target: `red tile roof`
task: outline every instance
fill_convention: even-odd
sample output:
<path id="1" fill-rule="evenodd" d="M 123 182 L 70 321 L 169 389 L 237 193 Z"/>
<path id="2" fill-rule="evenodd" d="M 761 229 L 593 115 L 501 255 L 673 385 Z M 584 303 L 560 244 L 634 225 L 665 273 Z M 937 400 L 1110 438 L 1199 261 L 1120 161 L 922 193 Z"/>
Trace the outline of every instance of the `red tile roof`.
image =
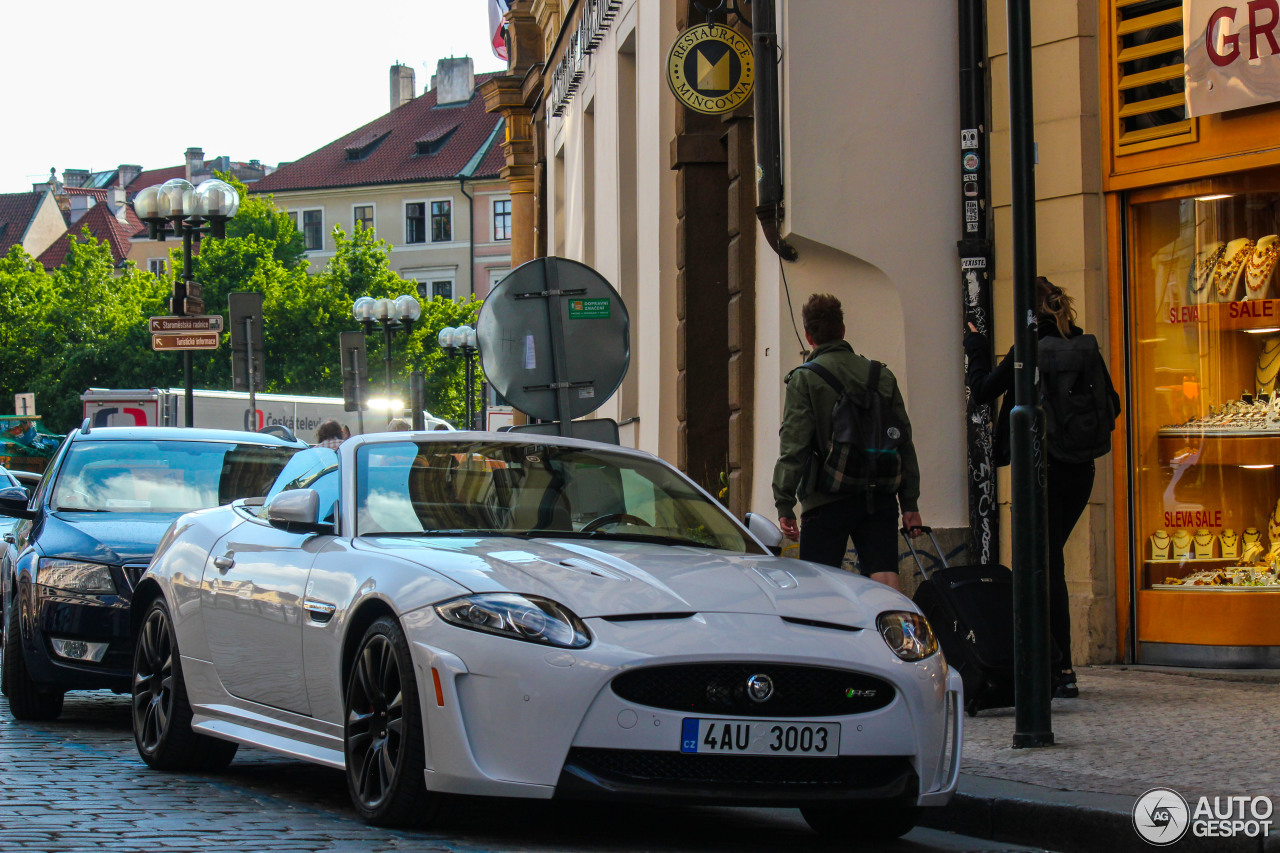
<path id="1" fill-rule="evenodd" d="M 431 90 L 308 155 L 285 165 L 250 186 L 251 193 L 263 193 L 309 189 L 434 181 L 457 177 L 490 137 L 501 117 L 485 112 L 483 97 L 476 93 L 465 103 L 436 105 L 437 90 Z M 440 144 L 436 152 L 419 154 L 419 140 L 427 147 Z M 477 169 L 474 177 L 495 177 L 498 168 L 488 171 Z M 475 75 L 476 88 L 491 77 L 492 73 Z M 490 166 L 491 150 L 480 165 Z M 384 135 L 382 142 L 370 145 Z"/>
<path id="2" fill-rule="evenodd" d="M 43 192 L 0 193 L 0 255 L 6 254 L 13 245 L 20 242 L 39 206 Z"/>
<path id="3" fill-rule="evenodd" d="M 69 251 L 69 238 L 80 240 L 82 229 L 87 227 L 94 238 L 109 243 L 114 261 L 119 264 L 127 257 L 131 244 L 131 238 L 146 228 L 134 213 L 131 207 L 126 207 L 127 224 L 120 221 L 105 203 L 95 205 L 50 246 L 37 260 L 47 269 L 53 269 L 63 264 Z"/>
<path id="4" fill-rule="evenodd" d="M 130 198 L 149 186 L 162 183 L 175 178 L 186 179 L 186 168 L 184 164 L 178 166 L 147 170 L 140 173 L 126 188 Z"/>
<path id="5" fill-rule="evenodd" d="M 97 202 L 106 202 L 107 189 L 101 188 L 63 187 L 67 195 L 86 195 L 93 196 Z"/>

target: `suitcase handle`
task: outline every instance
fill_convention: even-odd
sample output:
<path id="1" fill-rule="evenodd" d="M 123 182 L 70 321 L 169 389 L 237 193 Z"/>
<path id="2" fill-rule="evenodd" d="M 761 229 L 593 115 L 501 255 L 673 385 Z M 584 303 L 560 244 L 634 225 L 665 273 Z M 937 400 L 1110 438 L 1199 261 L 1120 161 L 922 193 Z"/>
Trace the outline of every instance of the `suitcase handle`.
<path id="1" fill-rule="evenodd" d="M 921 574 L 925 579 L 929 581 L 929 574 L 923 565 L 909 531 L 907 527 L 902 527 L 899 531 L 906 542 Z M 929 537 L 944 569 L 949 568 L 947 560 L 936 539 L 931 527 L 922 525 L 914 529 L 925 532 Z"/>

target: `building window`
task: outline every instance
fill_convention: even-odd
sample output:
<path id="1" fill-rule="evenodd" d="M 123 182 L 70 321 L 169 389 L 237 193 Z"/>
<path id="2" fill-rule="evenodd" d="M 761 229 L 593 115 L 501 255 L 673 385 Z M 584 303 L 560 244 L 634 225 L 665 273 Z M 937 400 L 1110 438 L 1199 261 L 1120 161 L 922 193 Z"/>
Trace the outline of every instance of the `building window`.
<path id="1" fill-rule="evenodd" d="M 426 242 L 425 213 L 425 203 L 407 203 L 406 208 L 406 233 L 405 242 L 411 244 Z"/>
<path id="2" fill-rule="evenodd" d="M 358 205 L 353 207 L 353 231 L 358 227 L 371 231 L 374 229 L 374 209 L 372 205 Z"/>
<path id="3" fill-rule="evenodd" d="M 298 215 L 296 211 L 287 211 L 287 215 L 296 230 L 298 226 Z"/>
<path id="4" fill-rule="evenodd" d="M 324 244 L 323 235 L 323 210 L 307 210 L 302 212 L 304 241 L 306 250 L 310 251 L 323 249 Z"/>
<path id="5" fill-rule="evenodd" d="M 432 298 L 440 297 L 446 299 L 451 299 L 453 294 L 453 282 L 450 280 L 438 280 L 431 282 L 431 294 Z"/>
<path id="6" fill-rule="evenodd" d="M 451 216 L 451 201 L 431 201 L 431 210 L 432 242 L 448 242 L 452 241 Z"/>
<path id="7" fill-rule="evenodd" d="M 148 261 L 148 269 L 150 273 L 157 275 L 162 275 L 165 273 L 166 265 L 166 258 L 150 258 Z"/>
<path id="8" fill-rule="evenodd" d="M 498 241 L 511 240 L 511 199 L 503 199 L 493 201 L 493 240 Z"/>

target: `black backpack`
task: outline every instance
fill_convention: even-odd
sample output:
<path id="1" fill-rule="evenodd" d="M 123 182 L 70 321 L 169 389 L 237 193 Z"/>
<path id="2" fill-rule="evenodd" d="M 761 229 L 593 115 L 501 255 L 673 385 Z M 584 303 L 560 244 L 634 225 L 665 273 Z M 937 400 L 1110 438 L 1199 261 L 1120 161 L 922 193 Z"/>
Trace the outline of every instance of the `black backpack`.
<path id="1" fill-rule="evenodd" d="M 1111 436 L 1118 413 L 1113 406 L 1111 382 L 1095 337 L 1089 334 L 1082 334 L 1068 339 L 1049 337 L 1039 340 L 1039 365 L 1041 402 L 1046 414 L 1048 451 L 1052 457 L 1066 462 L 1081 463 L 1095 459 L 1111 451 Z"/>
<path id="2" fill-rule="evenodd" d="M 848 493 L 865 491 L 869 506 L 876 494 L 896 494 L 902 478 L 901 446 L 910 441 L 910 424 L 897 418 L 883 395 L 878 392 L 882 363 L 871 360 L 867 384 L 863 387 L 846 388 L 830 370 L 815 362 L 805 362 L 801 367 L 812 371 L 826 381 L 839 395 L 832 412 L 832 434 L 827 437 L 818 437 L 824 446 L 821 452 L 817 490 L 832 493 Z"/>

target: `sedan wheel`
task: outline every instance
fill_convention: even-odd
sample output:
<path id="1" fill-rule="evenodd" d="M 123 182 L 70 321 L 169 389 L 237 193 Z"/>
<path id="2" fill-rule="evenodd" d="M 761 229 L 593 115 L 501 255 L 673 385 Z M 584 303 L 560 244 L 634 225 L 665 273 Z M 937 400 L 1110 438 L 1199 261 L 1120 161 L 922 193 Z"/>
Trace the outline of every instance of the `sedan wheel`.
<path id="1" fill-rule="evenodd" d="M 238 748 L 238 744 L 196 733 L 191 727 L 192 713 L 187 694 L 170 613 L 163 599 L 158 599 L 151 604 L 137 639 L 133 663 L 132 720 L 135 742 L 142 758 L 152 768 L 162 770 L 221 770 L 230 763 Z"/>
<path id="2" fill-rule="evenodd" d="M 345 700 L 345 762 L 349 792 L 357 811 L 366 822 L 381 826 L 421 825 L 439 819 L 443 801 L 441 795 L 427 793 L 424 778 L 425 756 L 421 711 L 408 644 L 396 620 L 385 617 L 372 624 L 362 640 L 349 677 Z"/>
<path id="3" fill-rule="evenodd" d="M 30 677 L 21 643 L 18 602 L 15 596 L 9 603 L 9 611 L 5 620 L 3 635 L 3 679 L 4 695 L 8 696 L 10 712 L 15 719 L 26 721 L 45 721 L 57 719 L 63 710 L 64 692 L 43 690 Z"/>

